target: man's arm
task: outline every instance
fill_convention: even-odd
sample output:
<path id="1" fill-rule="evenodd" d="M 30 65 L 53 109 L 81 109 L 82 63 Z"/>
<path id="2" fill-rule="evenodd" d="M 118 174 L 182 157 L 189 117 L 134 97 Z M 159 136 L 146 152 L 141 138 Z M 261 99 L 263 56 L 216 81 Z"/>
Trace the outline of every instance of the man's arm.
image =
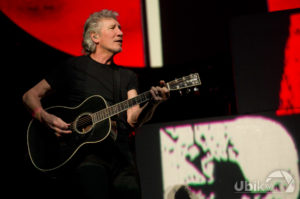
<path id="1" fill-rule="evenodd" d="M 22 99 L 24 104 L 34 118 L 40 121 L 41 121 L 41 112 L 44 111 L 41 102 L 41 100 L 51 89 L 50 85 L 48 84 L 46 80 L 43 79 L 37 84 L 26 92 L 23 96 Z"/>
<path id="2" fill-rule="evenodd" d="M 43 79 L 37 84 L 26 92 L 22 97 L 22 101 L 33 117 L 34 118 L 44 123 L 54 130 L 55 130 L 57 136 L 58 134 L 58 137 L 60 133 L 71 133 L 71 131 L 69 130 L 65 130 L 70 126 L 61 119 L 49 113 L 43 109 L 41 102 L 42 98 L 43 98 L 52 90 L 51 87 L 45 79 Z"/>
<path id="3" fill-rule="evenodd" d="M 152 94 L 152 99 L 148 102 L 142 107 L 138 105 L 134 106 L 127 110 L 127 121 L 131 127 L 139 127 L 143 125 L 143 124 L 151 119 L 158 105 L 169 98 L 169 90 L 165 87 L 165 83 L 166 82 L 162 81 L 159 83 L 163 86 L 161 87 L 152 87 L 150 90 L 151 96 Z M 135 97 L 139 94 L 137 92 L 135 89 L 131 89 L 133 90 L 128 91 L 128 99 Z"/>

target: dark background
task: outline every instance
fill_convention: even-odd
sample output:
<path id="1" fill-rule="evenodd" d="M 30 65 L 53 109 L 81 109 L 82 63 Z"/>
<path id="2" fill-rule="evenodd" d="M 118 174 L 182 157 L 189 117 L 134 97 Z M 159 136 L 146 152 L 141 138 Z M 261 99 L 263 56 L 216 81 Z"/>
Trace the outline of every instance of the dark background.
<path id="1" fill-rule="evenodd" d="M 161 78 L 167 81 L 198 71 L 203 84 L 199 88 L 199 93 L 192 93 L 181 96 L 177 93 L 172 93 L 171 99 L 159 107 L 153 118 L 149 123 L 182 121 L 199 118 L 206 118 L 220 116 L 226 116 L 275 110 L 278 106 L 278 93 L 285 41 L 288 33 L 288 16 L 291 11 L 268 13 L 266 2 L 259 0 L 200 1 L 196 3 L 191 0 L 182 1 L 166 0 L 160 2 L 164 64 L 162 69 L 142 68 L 133 68 L 140 80 L 140 90 L 143 91 L 158 83 Z M 18 27 L 1 12 L 0 19 L 2 26 L 1 33 L 2 37 L 2 70 L 1 75 L 3 108 L 5 115 L 5 125 L 9 130 L 5 131 L 9 138 L 5 143 L 5 148 L 9 153 L 5 152 L 5 163 L 9 168 L 9 180 L 14 188 L 28 187 L 32 185 L 26 183 L 28 179 L 43 179 L 27 165 L 24 168 L 24 160 L 26 160 L 26 129 L 31 118 L 25 109 L 21 100 L 23 93 L 37 83 L 53 66 L 71 56 L 50 47 L 34 38 Z M 278 84 L 260 87 L 259 80 L 254 88 L 249 83 L 249 79 L 258 79 L 264 81 L 264 72 L 270 74 L 266 76 Z M 258 57 L 251 53 L 257 52 L 257 48 L 264 52 L 273 48 L 276 56 Z M 254 100 L 249 93 L 254 92 L 257 88 L 261 88 L 261 96 L 256 96 Z M 271 75 L 268 68 L 263 68 L 271 62 L 275 64 L 274 68 L 275 72 Z M 277 28 L 280 32 L 272 32 L 271 28 Z M 257 62 L 252 62 L 251 56 L 255 56 Z M 250 45 L 254 48 L 249 48 L 249 39 L 253 39 Z M 263 92 L 272 86 L 267 94 Z M 266 24 L 270 24 L 269 28 L 264 28 Z M 270 35 L 273 35 L 269 40 L 265 41 Z M 276 37 L 276 43 L 271 39 Z M 31 194 L 30 189 L 26 193 Z"/>

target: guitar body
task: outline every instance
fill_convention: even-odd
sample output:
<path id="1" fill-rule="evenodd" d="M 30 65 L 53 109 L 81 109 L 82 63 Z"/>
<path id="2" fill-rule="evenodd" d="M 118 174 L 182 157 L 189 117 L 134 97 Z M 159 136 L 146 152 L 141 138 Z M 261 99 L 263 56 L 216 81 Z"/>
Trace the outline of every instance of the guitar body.
<path id="1" fill-rule="evenodd" d="M 72 123 L 71 127 L 72 133 L 63 135 L 59 137 L 56 136 L 53 130 L 40 122 L 34 119 L 29 124 L 27 132 L 27 143 L 29 155 L 32 163 L 38 169 L 46 172 L 58 169 L 70 161 L 80 148 L 86 144 L 102 142 L 109 135 L 111 128 L 111 122 L 110 118 L 97 122 L 91 117 L 92 113 L 99 111 L 103 109 L 107 108 L 107 102 L 100 96 L 96 95 L 90 97 L 85 100 L 77 107 L 70 107 L 56 106 L 45 109 L 50 113 L 59 117 L 67 123 Z"/>

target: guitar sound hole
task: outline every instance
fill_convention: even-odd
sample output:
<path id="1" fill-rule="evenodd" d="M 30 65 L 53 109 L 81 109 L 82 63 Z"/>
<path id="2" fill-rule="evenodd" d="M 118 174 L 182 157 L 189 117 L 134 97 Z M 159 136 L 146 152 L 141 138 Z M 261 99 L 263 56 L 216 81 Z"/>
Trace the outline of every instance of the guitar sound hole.
<path id="1" fill-rule="evenodd" d="M 90 115 L 87 114 L 83 115 L 79 116 L 79 117 L 76 122 L 76 131 L 81 134 L 85 134 L 89 132 L 92 128 L 93 126 L 92 117 Z"/>

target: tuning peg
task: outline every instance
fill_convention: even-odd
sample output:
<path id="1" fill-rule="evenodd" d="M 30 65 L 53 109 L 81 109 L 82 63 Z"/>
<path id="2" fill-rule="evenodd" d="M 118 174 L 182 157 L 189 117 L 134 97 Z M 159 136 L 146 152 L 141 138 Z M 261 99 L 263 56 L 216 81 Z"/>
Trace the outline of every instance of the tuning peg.
<path id="1" fill-rule="evenodd" d="M 182 96 L 182 91 L 180 90 L 178 91 L 181 96 Z"/>
<path id="2" fill-rule="evenodd" d="M 187 94 L 191 92 L 191 89 L 189 87 L 187 90 L 186 88 L 186 92 Z"/>

